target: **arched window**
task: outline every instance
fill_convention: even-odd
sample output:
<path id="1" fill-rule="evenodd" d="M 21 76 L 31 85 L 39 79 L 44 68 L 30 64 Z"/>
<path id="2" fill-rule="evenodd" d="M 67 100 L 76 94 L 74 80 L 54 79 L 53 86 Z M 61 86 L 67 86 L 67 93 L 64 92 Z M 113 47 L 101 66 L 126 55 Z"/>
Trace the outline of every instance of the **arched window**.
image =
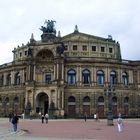
<path id="1" fill-rule="evenodd" d="M 98 103 L 104 103 L 104 97 L 102 96 L 101 95 L 98 99 Z"/>
<path id="2" fill-rule="evenodd" d="M 68 99 L 68 102 L 75 102 L 75 97 L 74 96 L 70 96 Z"/>
<path id="3" fill-rule="evenodd" d="M 83 99 L 83 102 L 90 102 L 90 100 L 89 96 L 85 96 Z"/>
<path id="4" fill-rule="evenodd" d="M 6 78 L 6 85 L 10 85 L 11 83 L 11 74 L 8 74 Z"/>
<path id="5" fill-rule="evenodd" d="M 19 102 L 19 98 L 17 97 L 14 98 L 14 103 L 18 104 L 17 103 Z"/>
<path id="6" fill-rule="evenodd" d="M 1 75 L 0 78 L 0 86 L 3 86 L 4 80 L 4 75 Z"/>
<path id="7" fill-rule="evenodd" d="M 104 83 L 104 75 L 103 71 L 99 70 L 98 72 L 97 70 L 97 84 L 99 85 L 103 85 Z"/>
<path id="8" fill-rule="evenodd" d="M 116 72 L 115 71 L 111 71 L 110 76 L 110 84 L 113 85 L 117 83 L 117 79 Z"/>
<path id="9" fill-rule="evenodd" d="M 15 85 L 19 85 L 20 83 L 20 73 L 18 71 L 15 75 Z"/>
<path id="10" fill-rule="evenodd" d="M 76 82 L 76 74 L 75 70 L 71 69 L 72 70 L 69 70 L 67 74 L 68 82 L 69 85 L 74 85 Z"/>
<path id="11" fill-rule="evenodd" d="M 6 97 L 4 101 L 4 103 L 6 106 L 9 102 L 9 97 Z"/>
<path id="12" fill-rule="evenodd" d="M 124 104 L 128 104 L 129 100 L 128 96 L 127 98 L 126 96 L 124 99 Z"/>
<path id="13" fill-rule="evenodd" d="M 128 84 L 128 74 L 125 72 L 123 72 L 122 75 L 122 81 L 125 86 L 129 85 Z"/>
<path id="14" fill-rule="evenodd" d="M 2 98 L 0 96 L 0 106 L 2 103 Z"/>
<path id="15" fill-rule="evenodd" d="M 82 71 L 82 83 L 85 84 L 90 84 L 90 71 L 86 69 Z"/>
<path id="16" fill-rule="evenodd" d="M 112 97 L 112 101 L 113 103 L 117 103 L 117 97 Z"/>

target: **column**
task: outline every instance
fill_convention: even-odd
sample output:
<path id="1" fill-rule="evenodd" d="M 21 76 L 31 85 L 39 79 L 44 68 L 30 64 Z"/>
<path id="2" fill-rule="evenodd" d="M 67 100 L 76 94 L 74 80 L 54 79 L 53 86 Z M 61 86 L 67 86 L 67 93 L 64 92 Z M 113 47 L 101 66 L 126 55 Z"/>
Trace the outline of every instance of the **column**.
<path id="1" fill-rule="evenodd" d="M 62 70 L 61 68 L 62 72 L 62 80 L 64 80 L 64 63 L 62 63 Z"/>
<path id="2" fill-rule="evenodd" d="M 80 65 L 80 70 L 79 75 L 80 79 L 79 77 L 80 81 L 80 87 L 82 83 L 82 76 L 81 71 L 81 67 Z"/>

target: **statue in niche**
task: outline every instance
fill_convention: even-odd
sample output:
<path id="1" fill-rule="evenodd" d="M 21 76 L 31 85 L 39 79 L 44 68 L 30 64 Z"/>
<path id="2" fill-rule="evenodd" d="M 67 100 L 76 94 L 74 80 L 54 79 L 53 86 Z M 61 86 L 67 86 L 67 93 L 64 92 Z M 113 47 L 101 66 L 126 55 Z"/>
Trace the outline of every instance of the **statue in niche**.
<path id="1" fill-rule="evenodd" d="M 61 41 L 61 46 L 58 46 L 56 52 L 57 50 L 57 55 L 58 53 L 60 57 L 62 53 L 63 55 L 64 51 L 64 45 Z"/>

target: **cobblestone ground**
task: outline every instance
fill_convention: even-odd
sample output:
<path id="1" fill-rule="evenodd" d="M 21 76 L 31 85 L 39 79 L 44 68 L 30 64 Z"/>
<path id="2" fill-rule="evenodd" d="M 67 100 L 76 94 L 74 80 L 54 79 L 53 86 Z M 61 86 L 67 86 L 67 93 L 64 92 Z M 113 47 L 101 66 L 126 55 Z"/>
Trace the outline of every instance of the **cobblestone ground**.
<path id="1" fill-rule="evenodd" d="M 0 140 L 86 140 L 90 139 L 95 140 L 139 140 L 140 138 L 140 131 L 139 133 L 140 127 L 140 121 L 139 119 L 127 120 L 122 120 L 124 121 L 124 125 L 123 132 L 119 133 L 117 130 L 117 127 L 116 120 L 114 120 L 114 126 L 108 126 L 106 120 L 101 120 L 97 122 L 93 120 L 87 120 L 87 123 L 82 120 L 49 120 L 48 124 L 43 123 L 42 125 L 41 120 L 20 120 L 19 123 L 18 128 L 18 132 L 14 134 L 15 133 L 11 133 L 11 124 L 5 119 L 0 119 Z"/>

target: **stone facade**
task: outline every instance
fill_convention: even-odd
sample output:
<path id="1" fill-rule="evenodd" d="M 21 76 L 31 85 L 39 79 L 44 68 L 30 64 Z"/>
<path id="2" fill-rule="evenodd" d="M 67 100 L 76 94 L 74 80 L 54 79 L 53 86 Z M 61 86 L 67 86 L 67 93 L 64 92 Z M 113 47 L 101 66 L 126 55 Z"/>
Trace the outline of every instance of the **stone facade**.
<path id="1" fill-rule="evenodd" d="M 120 111 L 125 117 L 138 117 L 140 114 L 140 61 L 135 61 L 123 60 L 121 57 L 120 44 L 111 38 L 113 37 L 104 38 L 82 33 L 80 33 L 77 28 L 74 32 L 63 37 L 48 33 L 44 33 L 40 36 L 43 38 L 39 41 L 35 41 L 33 33 L 30 40 L 26 45 L 19 46 L 13 50 L 13 61 L 0 66 L 0 116 L 7 116 L 11 111 L 21 115 L 24 112 L 27 116 L 31 113 L 38 116 L 39 112 L 45 114 L 47 111 L 51 117 L 69 117 L 76 118 L 83 117 L 84 112 L 87 112 L 88 117 L 93 117 L 93 113 L 97 112 L 100 118 L 105 118 L 108 110 L 109 103 L 110 103 L 113 111 L 114 117 L 116 117 Z"/>

